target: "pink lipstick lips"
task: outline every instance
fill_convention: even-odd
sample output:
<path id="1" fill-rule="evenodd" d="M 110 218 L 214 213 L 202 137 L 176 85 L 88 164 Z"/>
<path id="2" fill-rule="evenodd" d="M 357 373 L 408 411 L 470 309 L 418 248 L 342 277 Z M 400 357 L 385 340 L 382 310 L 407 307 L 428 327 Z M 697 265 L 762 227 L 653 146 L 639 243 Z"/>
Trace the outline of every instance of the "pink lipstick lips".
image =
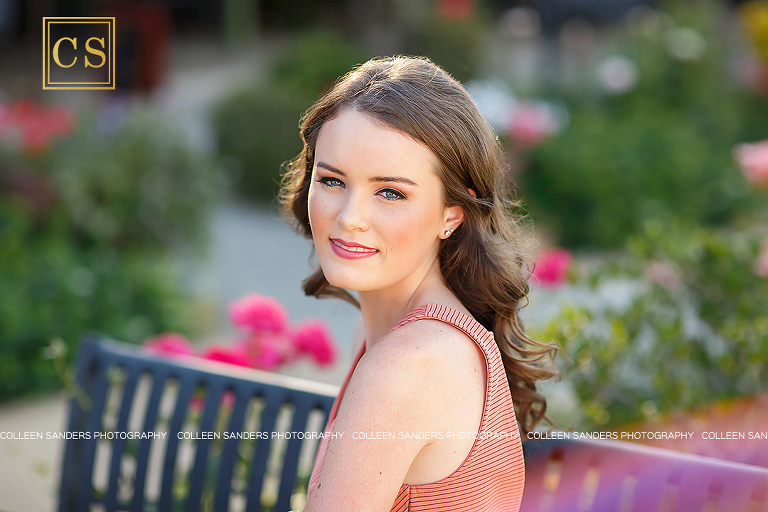
<path id="1" fill-rule="evenodd" d="M 339 256 L 346 259 L 360 259 L 372 256 L 378 253 L 378 250 L 359 244 L 338 239 L 331 238 L 330 241 L 331 247 L 334 253 Z"/>

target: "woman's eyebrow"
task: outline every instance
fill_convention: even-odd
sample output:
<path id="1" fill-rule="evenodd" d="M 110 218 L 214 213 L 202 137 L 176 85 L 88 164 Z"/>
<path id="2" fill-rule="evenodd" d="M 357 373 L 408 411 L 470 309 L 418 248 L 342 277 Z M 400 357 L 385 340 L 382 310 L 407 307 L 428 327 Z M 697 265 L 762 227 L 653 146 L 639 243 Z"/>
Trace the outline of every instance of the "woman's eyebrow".
<path id="1" fill-rule="evenodd" d="M 379 177 L 372 177 L 369 181 L 376 182 L 394 182 L 407 184 L 413 186 L 418 186 L 418 184 L 407 178 L 394 176 L 381 176 Z"/>
<path id="2" fill-rule="evenodd" d="M 321 167 L 331 172 L 342 176 L 347 176 L 342 171 L 335 167 L 331 165 L 321 161 L 316 163 L 316 167 Z"/>
<path id="3" fill-rule="evenodd" d="M 404 177 L 392 176 L 374 176 L 376 177 L 371 177 L 369 181 L 374 182 L 391 182 L 402 183 L 407 184 L 413 186 L 419 186 L 415 182 L 409 179 Z M 316 166 L 326 169 L 328 171 L 341 176 L 346 176 L 344 172 L 337 168 L 325 162 L 320 161 L 316 163 Z"/>

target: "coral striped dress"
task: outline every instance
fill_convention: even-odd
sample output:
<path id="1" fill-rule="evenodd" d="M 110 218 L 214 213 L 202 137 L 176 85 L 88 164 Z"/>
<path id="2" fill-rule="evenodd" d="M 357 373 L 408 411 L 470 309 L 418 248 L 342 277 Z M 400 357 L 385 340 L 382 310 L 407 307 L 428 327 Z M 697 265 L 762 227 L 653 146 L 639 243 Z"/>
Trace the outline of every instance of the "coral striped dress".
<path id="1" fill-rule="evenodd" d="M 436 304 L 428 304 L 414 309 L 395 326 L 393 330 L 408 323 L 422 319 L 439 320 L 454 326 L 464 332 L 476 342 L 485 356 L 487 373 L 485 402 L 478 435 L 466 459 L 451 475 L 432 483 L 416 485 L 402 484 L 390 512 L 420 511 L 439 512 L 494 512 L 515 512 L 519 510 L 524 488 L 524 465 L 521 441 L 505 370 L 493 334 L 472 318 L 458 311 Z M 326 434 L 333 432 L 338 407 L 353 372 L 364 352 L 364 343 L 350 370 L 334 403 L 325 430 Z M 330 438 L 324 436 L 320 443 L 316 460 L 309 484 L 315 484 L 319 480 Z"/>

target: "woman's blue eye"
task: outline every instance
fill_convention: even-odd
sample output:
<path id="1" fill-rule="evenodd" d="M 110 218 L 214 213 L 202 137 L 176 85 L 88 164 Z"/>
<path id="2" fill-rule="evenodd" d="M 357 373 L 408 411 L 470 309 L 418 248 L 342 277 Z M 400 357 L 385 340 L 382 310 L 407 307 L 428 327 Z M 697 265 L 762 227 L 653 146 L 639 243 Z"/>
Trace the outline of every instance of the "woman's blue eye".
<path id="1" fill-rule="evenodd" d="M 404 199 L 405 197 L 403 194 L 393 189 L 384 189 L 379 192 L 385 199 L 391 200 Z"/>
<path id="2" fill-rule="evenodd" d="M 343 187 L 345 185 L 340 180 L 334 177 L 323 177 L 317 180 L 318 182 L 330 187 L 339 187 L 339 186 Z"/>

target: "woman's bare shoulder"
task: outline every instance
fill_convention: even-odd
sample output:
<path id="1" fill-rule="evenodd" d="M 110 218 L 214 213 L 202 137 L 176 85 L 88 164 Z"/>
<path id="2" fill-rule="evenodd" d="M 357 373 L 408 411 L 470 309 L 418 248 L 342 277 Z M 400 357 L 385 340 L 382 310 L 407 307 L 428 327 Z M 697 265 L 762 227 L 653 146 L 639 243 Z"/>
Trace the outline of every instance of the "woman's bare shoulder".
<path id="1" fill-rule="evenodd" d="M 438 385 L 428 387 L 439 395 L 453 391 L 452 386 L 444 387 L 446 383 L 454 384 L 457 376 L 479 373 L 484 376 L 485 368 L 485 360 L 482 351 L 475 341 L 462 331 L 439 320 L 424 319 L 408 323 L 390 332 L 367 352 L 366 370 L 387 372 L 396 371 L 418 372 L 423 379 L 427 379 Z"/>
<path id="2" fill-rule="evenodd" d="M 472 338 L 457 327 L 436 319 L 423 319 L 410 322 L 388 333 L 381 341 L 405 351 L 411 350 L 423 355 L 437 355 L 446 356 L 448 351 L 467 349 L 480 349 Z"/>

